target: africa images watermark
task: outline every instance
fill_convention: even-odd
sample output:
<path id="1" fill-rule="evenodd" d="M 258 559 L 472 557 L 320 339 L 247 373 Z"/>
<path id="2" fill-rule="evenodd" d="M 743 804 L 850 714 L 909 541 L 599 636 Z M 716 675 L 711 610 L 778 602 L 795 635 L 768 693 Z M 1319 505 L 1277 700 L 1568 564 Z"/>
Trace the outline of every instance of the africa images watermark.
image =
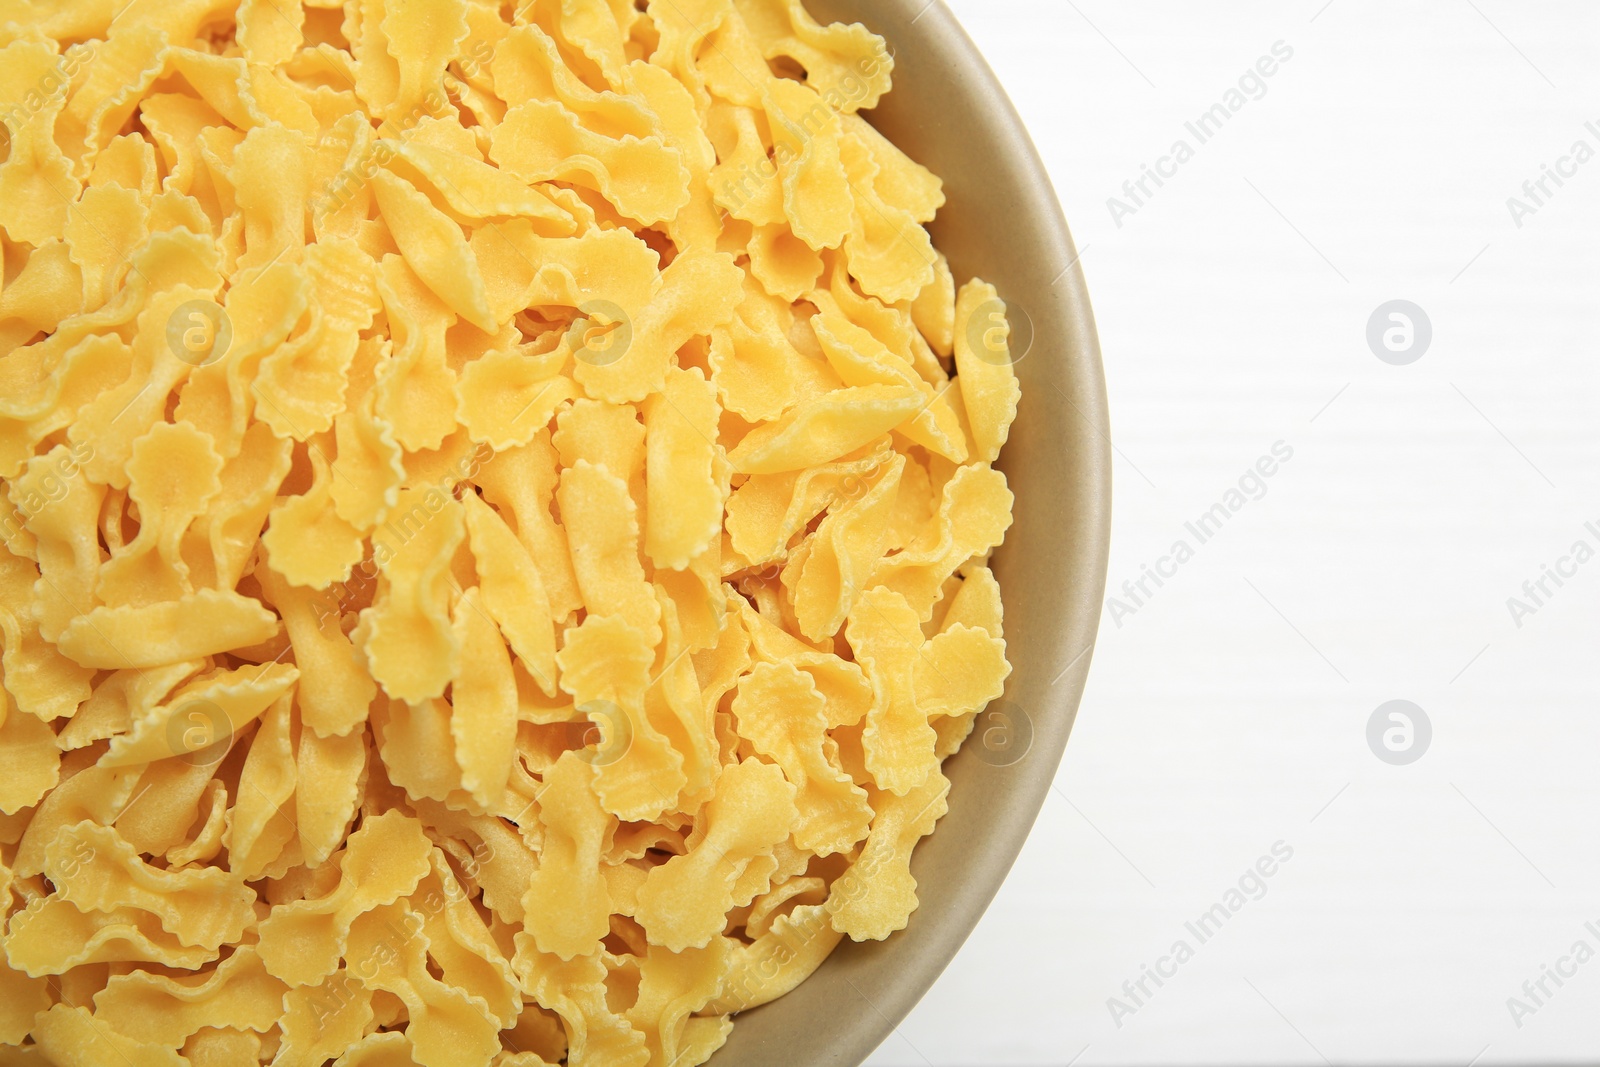
<path id="1" fill-rule="evenodd" d="M 369 142 L 356 158 L 350 161 L 332 178 L 327 181 L 312 202 L 313 215 L 319 219 L 342 209 L 368 184 L 376 173 L 390 165 L 397 155 L 392 141 L 403 140 L 426 118 L 441 113 L 449 102 L 448 96 L 430 88 L 420 103 L 398 121 L 387 119 L 377 130 L 379 137 Z M 492 61 L 495 51 L 487 42 L 477 39 L 466 44 L 457 62 L 465 75 L 471 79 Z M 459 83 L 452 72 L 447 70 L 444 77 L 447 92 L 456 91 Z"/>
<path id="2" fill-rule="evenodd" d="M 1585 936 L 1574 942 L 1567 953 L 1557 958 L 1554 964 L 1541 964 L 1539 975 L 1522 983 L 1521 996 L 1507 997 L 1506 1006 L 1517 1029 L 1523 1028 L 1526 1018 L 1536 1014 L 1552 1000 L 1568 981 L 1576 977 L 1580 969 L 1597 955 L 1595 945 L 1600 943 L 1600 923 L 1590 919 L 1584 926 Z"/>
<path id="3" fill-rule="evenodd" d="M 442 889 L 431 888 L 411 901 L 411 906 L 397 919 L 386 921 L 383 934 L 362 957 L 346 960 L 346 966 L 309 990 L 308 1005 L 319 1026 L 328 1026 L 335 1017 L 348 1010 L 355 1001 L 359 987 L 375 982 L 383 971 L 404 961 L 404 946 L 422 936 L 429 924 L 443 916 L 448 908 L 469 902 L 471 898 L 466 888 L 455 878 L 442 879 Z M 476 882 L 485 867 L 495 859 L 496 851 L 488 840 L 479 840 L 465 856 L 451 852 L 464 876 Z"/>
<path id="4" fill-rule="evenodd" d="M 820 101 L 796 121 L 790 121 L 785 132 L 791 136 L 776 139 L 772 152 L 753 167 L 749 163 L 743 164 L 737 177 L 721 181 L 721 193 L 735 216 L 765 184 L 777 179 L 783 167 L 803 155 L 809 142 L 842 114 L 854 111 L 870 97 L 873 80 L 893 58 L 892 52 L 884 48 L 875 54 L 857 62 L 837 86 L 832 86 L 820 95 Z"/>
<path id="5" fill-rule="evenodd" d="M 64 97 L 72 81 L 88 62 L 92 60 L 98 49 L 98 42 L 87 42 L 66 49 L 30 90 L 17 99 L 0 106 L 0 124 L 4 125 L 9 136 L 14 136 L 35 116 Z"/>
<path id="6" fill-rule="evenodd" d="M 1520 596 L 1507 597 L 1506 605 L 1516 629 L 1522 629 L 1526 619 L 1545 607 L 1568 582 L 1577 577 L 1580 568 L 1600 555 L 1600 524 L 1590 521 L 1583 526 L 1586 536 L 1575 541 L 1567 553 L 1557 558 L 1553 564 L 1542 564 L 1539 576 L 1524 581 Z"/>
<path id="7" fill-rule="evenodd" d="M 1249 903 L 1263 899 L 1269 891 L 1269 882 L 1294 855 L 1294 848 L 1280 839 L 1272 845 L 1269 853 L 1260 857 L 1224 893 L 1221 898 L 1197 918 L 1184 924 L 1186 935 L 1175 940 L 1168 953 L 1158 958 L 1153 965 L 1142 963 L 1139 976 L 1123 981 L 1121 997 L 1114 995 L 1107 999 L 1107 1008 L 1117 1028 L 1121 1030 L 1125 1019 L 1145 1008 L 1167 981 L 1176 977 L 1181 967 L 1196 956 L 1198 948 L 1212 940 L 1232 918 L 1244 910 Z"/>
<path id="8" fill-rule="evenodd" d="M 1212 540 L 1232 518 L 1244 510 L 1251 502 L 1263 499 L 1269 491 L 1269 482 L 1294 456 L 1294 448 L 1280 439 L 1239 477 L 1236 487 L 1230 487 L 1217 502 L 1192 521 L 1185 523 L 1186 536 L 1175 541 L 1168 553 L 1157 559 L 1154 565 L 1143 563 L 1139 577 L 1123 581 L 1120 596 L 1115 594 L 1107 598 L 1106 607 L 1114 624 L 1120 629 L 1125 619 L 1138 613 L 1170 579 L 1175 578 L 1181 567 L 1195 558 L 1199 549 Z"/>
<path id="9" fill-rule="evenodd" d="M 80 442 L 68 449 L 63 448 L 35 459 L 29 469 L 32 476 L 24 485 L 13 485 L 9 496 L 0 496 L 0 542 L 9 546 L 46 507 L 64 501 L 71 490 L 71 484 L 82 466 L 93 459 L 96 451 L 89 442 Z"/>
<path id="10" fill-rule="evenodd" d="M 1523 229 L 1527 219 L 1537 214 L 1553 200 L 1571 179 L 1577 177 L 1580 169 L 1597 156 L 1596 144 L 1600 144 L 1600 121 L 1589 121 L 1583 129 L 1595 139 L 1594 143 L 1584 137 L 1574 142 L 1567 153 L 1557 158 L 1554 164 L 1543 163 L 1538 177 L 1529 179 L 1523 183 L 1520 195 L 1507 198 L 1507 208 L 1517 229 Z"/>
<path id="11" fill-rule="evenodd" d="M 1123 182 L 1123 197 L 1113 196 L 1107 199 L 1108 212 L 1118 229 L 1122 228 L 1126 218 L 1136 214 L 1150 202 L 1167 181 L 1177 177 L 1180 168 L 1196 158 L 1199 148 L 1213 140 L 1231 120 L 1251 102 L 1263 99 L 1271 89 L 1268 83 L 1295 55 L 1293 47 L 1280 40 L 1239 77 L 1236 86 L 1229 88 L 1217 102 L 1183 126 L 1188 137 L 1179 137 L 1172 145 L 1168 153 L 1158 158 L 1154 165 L 1142 164 L 1139 177 Z"/>
<path id="12" fill-rule="evenodd" d="M 372 551 L 353 567 L 349 579 L 334 582 L 319 593 L 313 605 L 316 623 L 320 627 L 337 618 L 376 588 L 382 568 L 456 498 L 461 485 L 476 478 L 493 451 L 480 443 L 453 466 L 443 479 L 425 489 L 420 498 L 406 511 L 393 513 L 386 517 L 382 527 L 371 535 Z"/>

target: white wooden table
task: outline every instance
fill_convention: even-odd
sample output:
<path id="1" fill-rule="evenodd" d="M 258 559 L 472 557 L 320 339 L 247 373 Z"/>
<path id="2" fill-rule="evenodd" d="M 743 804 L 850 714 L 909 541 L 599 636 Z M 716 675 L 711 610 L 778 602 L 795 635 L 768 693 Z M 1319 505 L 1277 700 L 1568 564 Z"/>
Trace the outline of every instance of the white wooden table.
<path id="1" fill-rule="evenodd" d="M 955 0 L 954 6 L 1017 100 L 1051 169 L 1080 245 L 1100 321 L 1119 447 L 1112 585 L 1139 581 L 1147 564 L 1172 574 L 1106 619 L 1088 694 L 1057 785 L 1009 882 L 960 957 L 872 1065 L 1488 1064 L 1592 1060 L 1600 1051 L 1600 957 L 1577 962 L 1577 941 L 1600 953 L 1600 609 L 1600 558 L 1579 563 L 1576 542 L 1600 551 L 1600 160 L 1569 159 L 1578 140 L 1600 153 L 1600 6 L 1589 0 L 1214 0 Z M 1380 361 L 1366 341 L 1369 318 L 1394 299 L 1419 305 L 1432 325 L 1431 346 L 1409 366 Z M 1420 760 L 1393 766 L 1368 748 L 1368 719 L 1396 698 L 1423 708 L 1433 735 Z M 1203 545 L 1186 526 L 1221 502 L 1227 519 Z M 1269 478 L 1240 480 L 1277 446 L 1293 453 Z M 1266 878 L 1246 875 L 1277 846 L 1293 853 Z M 1271 76 L 1239 82 L 1279 45 Z M 1146 165 L 1168 175 L 1131 199 Z M 1569 173 L 1532 198 L 1546 165 Z M 1211 120 L 1204 143 L 1187 127 L 1220 103 Z M 1186 538 L 1194 557 L 1162 562 Z"/>

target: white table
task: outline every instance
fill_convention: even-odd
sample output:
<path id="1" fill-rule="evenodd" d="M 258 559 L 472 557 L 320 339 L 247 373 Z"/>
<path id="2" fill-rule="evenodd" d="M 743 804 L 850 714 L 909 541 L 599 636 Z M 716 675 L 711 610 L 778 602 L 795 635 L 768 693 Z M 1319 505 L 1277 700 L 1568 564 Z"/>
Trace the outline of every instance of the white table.
<path id="1" fill-rule="evenodd" d="M 1032 838 L 994 907 L 936 988 L 871 1061 L 873 1065 L 1495 1063 L 1575 1061 L 1600 1054 L 1600 959 L 1562 962 L 1579 939 L 1600 952 L 1600 846 L 1595 755 L 1600 745 L 1600 558 L 1587 562 L 1518 621 L 1506 603 L 1582 540 L 1599 550 L 1600 400 L 1600 157 L 1518 221 L 1506 202 L 1583 140 L 1600 152 L 1600 6 L 1589 0 L 1278 0 L 956 0 L 954 6 L 1015 97 L 1048 162 L 1080 245 L 1100 322 L 1119 448 L 1112 585 L 1139 578 L 1278 441 L 1294 454 L 1171 578 L 1117 627 L 1108 614 L 1076 734 Z M 1369 316 L 1395 298 L 1422 306 L 1433 325 L 1431 348 L 1410 366 L 1380 362 L 1365 340 Z M 1368 717 L 1393 698 L 1424 708 L 1434 736 L 1420 761 L 1390 766 L 1367 747 Z M 1294 54 L 1203 146 L 1186 130 L 1281 40 Z M 1294 852 L 1204 945 L 1187 929 L 1279 841 Z M 1182 138 L 1195 152 L 1120 225 L 1106 204 Z M 1522 988 L 1556 965 L 1576 973 L 1535 1002 Z M 1122 987 L 1156 965 L 1173 975 L 1134 1000 Z M 1194 957 L 1162 962 L 1185 939 Z"/>

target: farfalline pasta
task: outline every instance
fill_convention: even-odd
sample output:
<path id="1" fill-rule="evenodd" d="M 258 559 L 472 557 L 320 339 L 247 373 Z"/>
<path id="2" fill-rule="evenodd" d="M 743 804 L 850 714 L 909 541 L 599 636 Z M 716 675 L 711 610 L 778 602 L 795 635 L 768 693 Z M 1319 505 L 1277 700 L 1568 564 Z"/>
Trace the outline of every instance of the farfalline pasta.
<path id="1" fill-rule="evenodd" d="M 1011 494 L 995 468 L 1019 399 L 999 294 L 978 280 L 959 287 L 924 228 L 945 201 L 938 181 L 860 118 L 889 90 L 893 58 L 862 25 L 819 25 L 796 0 L 133 0 L 125 4 L 0 0 L 0 511 L 0 1064 L 688 1067 L 720 1048 L 736 1015 L 794 989 L 843 938 L 881 939 L 904 927 L 917 902 L 909 857 L 946 810 L 942 767 L 1008 677 L 999 589 L 985 563 L 1010 524 Z"/>

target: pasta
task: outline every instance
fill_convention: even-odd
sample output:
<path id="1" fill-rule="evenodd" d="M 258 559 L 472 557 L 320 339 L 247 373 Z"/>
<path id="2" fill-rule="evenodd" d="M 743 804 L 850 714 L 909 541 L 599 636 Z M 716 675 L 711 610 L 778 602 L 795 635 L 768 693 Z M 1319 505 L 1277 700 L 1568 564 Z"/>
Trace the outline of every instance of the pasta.
<path id="1" fill-rule="evenodd" d="M 863 25 L 819 25 L 796 0 L 186 0 L 0 2 L 0 1064 L 326 1067 L 690 1067 L 714 1056 L 740 1013 L 792 991 L 843 941 L 888 938 L 918 907 L 910 857 L 947 809 L 943 765 L 1008 678 L 1002 602 L 987 560 L 1010 526 L 1012 498 L 996 462 L 1020 402 L 999 293 L 977 279 L 960 286 L 925 228 L 945 202 L 940 182 L 862 118 L 890 88 L 893 58 Z"/>

